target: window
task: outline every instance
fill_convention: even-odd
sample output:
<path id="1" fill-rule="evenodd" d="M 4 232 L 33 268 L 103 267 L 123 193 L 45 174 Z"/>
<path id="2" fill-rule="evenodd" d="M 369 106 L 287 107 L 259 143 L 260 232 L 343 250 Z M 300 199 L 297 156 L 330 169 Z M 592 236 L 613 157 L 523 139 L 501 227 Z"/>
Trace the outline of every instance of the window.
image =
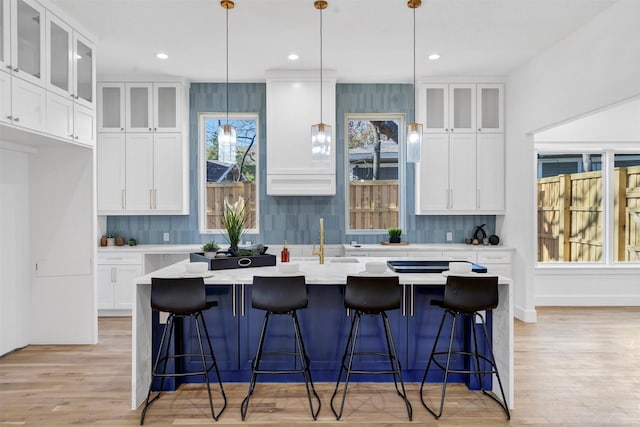
<path id="1" fill-rule="evenodd" d="M 398 183 L 403 181 L 404 169 L 399 167 L 403 158 L 400 141 L 404 140 L 404 114 L 346 114 L 345 123 L 345 181 L 347 233 L 370 231 L 378 233 L 392 227 L 402 227 L 399 208 L 402 204 L 404 193 Z"/>
<path id="2" fill-rule="evenodd" d="M 598 153 L 549 152 L 537 154 L 537 262 L 601 263 L 640 261 L 640 153 L 620 153 L 612 150 Z"/>
<path id="3" fill-rule="evenodd" d="M 259 228 L 258 178 L 259 173 L 258 156 L 258 115 L 253 113 L 229 114 L 229 123 L 236 128 L 237 134 L 236 144 L 219 142 L 217 132 L 219 124 L 227 124 L 226 114 L 202 113 L 199 116 L 199 156 L 200 233 L 225 233 L 222 223 L 225 199 L 232 204 L 243 196 L 247 215 L 246 233 L 257 233 Z"/>

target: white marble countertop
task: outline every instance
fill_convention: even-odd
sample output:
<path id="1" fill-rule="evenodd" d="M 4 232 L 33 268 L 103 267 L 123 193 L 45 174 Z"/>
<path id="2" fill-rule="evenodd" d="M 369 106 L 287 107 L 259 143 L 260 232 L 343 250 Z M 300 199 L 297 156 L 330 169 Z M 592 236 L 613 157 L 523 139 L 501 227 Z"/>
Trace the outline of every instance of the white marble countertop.
<path id="1" fill-rule="evenodd" d="M 307 284 L 345 284 L 347 275 L 357 275 L 365 273 L 365 265 L 369 262 L 380 262 L 385 263 L 390 257 L 325 257 L 325 264 L 319 264 L 318 257 L 292 257 L 290 264 L 298 264 L 299 272 L 288 275 L 305 275 Z M 206 284 L 251 284 L 255 275 L 264 275 L 268 276 L 285 275 L 279 269 L 280 262 L 275 266 L 218 270 L 209 271 L 206 275 L 213 275 L 204 279 Z M 442 285 L 447 281 L 441 273 L 396 273 L 388 268 L 386 274 L 399 276 L 401 284 L 432 285 Z M 151 277 L 185 277 L 185 265 L 189 261 L 182 261 L 140 277 L 135 282 L 139 284 L 151 282 Z M 500 276 L 500 283 L 511 283 L 510 279 Z M 400 259 L 415 259 L 415 257 L 396 257 Z"/>
<path id="2" fill-rule="evenodd" d="M 442 243 L 438 244 L 432 243 L 410 243 L 406 245 L 393 245 L 371 244 L 363 244 L 365 243 L 354 246 L 350 244 L 343 244 L 343 248 L 352 252 L 357 250 L 368 251 L 388 251 L 392 250 L 403 251 L 427 251 L 431 250 L 436 251 L 477 251 L 494 250 L 511 251 L 515 249 L 501 245 L 484 245 L 480 244 L 476 245 L 460 243 Z"/>

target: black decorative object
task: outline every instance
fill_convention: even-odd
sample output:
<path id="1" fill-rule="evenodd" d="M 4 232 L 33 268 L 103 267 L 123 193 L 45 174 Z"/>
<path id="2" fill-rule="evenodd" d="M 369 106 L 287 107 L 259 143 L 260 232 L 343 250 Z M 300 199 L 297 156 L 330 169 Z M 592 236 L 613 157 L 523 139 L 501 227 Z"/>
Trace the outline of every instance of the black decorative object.
<path id="1" fill-rule="evenodd" d="M 209 265 L 209 270 L 216 270 L 270 266 L 276 266 L 276 256 L 269 254 L 246 256 L 226 256 L 218 257 L 219 255 L 214 258 L 208 256 L 203 252 L 190 253 L 190 262 L 207 262 Z"/>
<path id="2" fill-rule="evenodd" d="M 493 235 L 489 236 L 489 243 L 492 245 L 498 245 L 500 241 L 500 238 L 496 235 Z"/>
<path id="3" fill-rule="evenodd" d="M 488 237 L 487 236 L 486 232 L 483 227 L 487 224 L 481 224 L 483 225 L 476 226 L 475 231 L 474 229 L 473 239 L 477 239 L 480 242 L 482 242 L 484 238 Z"/>

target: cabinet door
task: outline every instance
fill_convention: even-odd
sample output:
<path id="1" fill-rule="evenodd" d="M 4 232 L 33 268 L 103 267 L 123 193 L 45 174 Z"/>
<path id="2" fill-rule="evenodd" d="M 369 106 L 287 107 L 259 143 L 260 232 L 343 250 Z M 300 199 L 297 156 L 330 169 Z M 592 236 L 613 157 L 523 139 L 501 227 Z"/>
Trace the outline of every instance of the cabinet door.
<path id="1" fill-rule="evenodd" d="M 124 132 L 125 128 L 125 85 L 122 83 L 100 83 L 98 87 L 98 132 Z"/>
<path id="2" fill-rule="evenodd" d="M 13 118 L 11 108 L 11 75 L 0 70 L 0 123 L 13 123 Z"/>
<path id="3" fill-rule="evenodd" d="M 476 210 L 476 187 L 474 182 L 476 175 L 476 134 L 457 134 L 455 135 L 450 135 L 450 155 L 449 159 L 450 175 L 450 191 L 451 209 L 456 210 Z"/>
<path id="4" fill-rule="evenodd" d="M 19 77 L 40 86 L 44 86 L 43 78 L 45 70 L 45 30 L 44 21 L 45 9 L 41 5 L 34 0 L 13 0 L 12 7 L 12 17 L 11 22 L 17 24 L 11 28 L 12 32 L 11 43 L 12 60 L 13 72 Z"/>
<path id="5" fill-rule="evenodd" d="M 153 209 L 154 202 L 153 187 L 153 134 L 126 134 L 126 165 L 125 169 L 126 181 L 126 186 L 125 205 L 127 210 L 136 210 L 147 211 Z"/>
<path id="6" fill-rule="evenodd" d="M 114 289 L 113 287 L 114 299 L 114 309 L 132 309 L 133 293 L 133 281 L 138 277 L 142 276 L 142 268 L 138 265 L 120 265 L 114 268 L 115 272 Z"/>
<path id="7" fill-rule="evenodd" d="M 97 273 L 97 309 L 114 309 L 114 282 L 115 267 L 110 265 L 98 265 L 96 269 Z"/>
<path id="8" fill-rule="evenodd" d="M 73 106 L 73 101 L 68 97 L 60 96 L 50 92 L 46 92 L 46 132 L 64 139 L 74 139 Z"/>
<path id="9" fill-rule="evenodd" d="M 504 134 L 480 133 L 477 136 L 477 195 L 478 199 L 477 208 L 483 211 L 496 211 L 503 212 L 505 208 L 505 180 L 504 149 Z"/>
<path id="10" fill-rule="evenodd" d="M 449 209 L 450 205 L 449 176 L 449 134 L 429 134 L 424 136 L 422 144 L 422 158 L 417 167 L 416 183 L 416 209 L 417 213 L 422 213 L 430 211 L 439 210 L 443 211 Z"/>
<path id="11" fill-rule="evenodd" d="M 181 85 L 172 83 L 162 83 L 160 84 L 154 84 L 154 93 L 153 97 L 154 103 L 154 131 L 163 132 L 181 132 Z"/>
<path id="12" fill-rule="evenodd" d="M 456 133 L 476 133 L 476 86 L 473 84 L 456 84 L 454 85 L 449 85 L 449 121 L 450 131 Z"/>
<path id="13" fill-rule="evenodd" d="M 70 26 L 51 13 L 47 13 L 46 32 L 46 66 L 47 72 L 46 85 L 47 89 L 69 99 L 72 95 L 72 30 Z"/>
<path id="14" fill-rule="evenodd" d="M 479 84 L 477 87 L 477 121 L 478 132 L 489 133 L 504 133 L 503 121 L 504 113 L 503 90 L 504 84 Z"/>
<path id="15" fill-rule="evenodd" d="M 45 131 L 45 120 L 46 98 L 44 89 L 21 79 L 16 78 L 12 78 L 12 112 L 14 124 L 31 129 Z"/>
<path id="16" fill-rule="evenodd" d="M 96 115 L 94 110 L 78 104 L 79 103 L 74 103 L 74 141 L 87 145 L 94 146 L 95 142 Z"/>
<path id="17" fill-rule="evenodd" d="M 124 134 L 99 134 L 97 145 L 97 208 L 100 214 L 119 212 L 125 210 L 125 138 Z"/>
<path id="18" fill-rule="evenodd" d="M 153 114 L 152 83 L 126 83 L 126 132 L 151 132 L 153 125 Z"/>
<path id="19" fill-rule="evenodd" d="M 421 114 L 421 119 L 424 124 L 424 133 L 443 133 L 449 130 L 448 108 L 449 96 L 447 84 L 422 85 L 422 92 L 419 97 Z"/>
<path id="20" fill-rule="evenodd" d="M 11 42 L 10 44 L 11 34 L 10 20 L 11 16 L 10 9 L 10 0 L 0 0 L 0 69 L 9 71 L 11 62 Z"/>
<path id="21" fill-rule="evenodd" d="M 154 209 L 161 210 L 170 210 L 174 211 L 183 209 L 183 175 L 185 172 L 183 166 L 183 152 L 182 135 L 175 133 L 156 133 L 153 137 L 154 144 L 153 151 L 153 185 L 154 183 L 153 205 Z"/>
<path id="22" fill-rule="evenodd" d="M 74 99 L 79 103 L 88 108 L 95 109 L 95 58 L 93 44 L 88 40 L 74 31 L 73 36 L 73 74 L 74 78 L 73 83 L 73 91 Z"/>

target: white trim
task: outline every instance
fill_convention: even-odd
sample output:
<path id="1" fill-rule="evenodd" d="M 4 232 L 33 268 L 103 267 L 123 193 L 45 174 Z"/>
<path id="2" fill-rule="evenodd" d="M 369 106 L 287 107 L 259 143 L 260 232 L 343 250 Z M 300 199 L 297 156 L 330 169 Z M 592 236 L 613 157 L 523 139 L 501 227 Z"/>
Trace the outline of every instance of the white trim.
<path id="1" fill-rule="evenodd" d="M 619 294 L 615 295 L 605 294 L 578 294 L 572 293 L 570 294 L 558 294 L 548 295 L 540 294 L 536 295 L 536 306 L 587 306 L 591 307 L 608 306 L 640 306 L 640 295 L 635 294 L 623 295 Z"/>
<path id="2" fill-rule="evenodd" d="M 29 154 L 33 154 L 37 153 L 38 150 L 32 146 L 29 146 L 12 143 L 10 142 L 0 141 L 0 149 L 10 150 L 14 151 L 27 153 Z"/>
<path id="3" fill-rule="evenodd" d="M 518 305 L 514 305 L 513 312 L 514 310 L 514 317 L 524 322 L 529 323 L 537 323 L 537 311 L 534 309 L 526 309 Z"/>

